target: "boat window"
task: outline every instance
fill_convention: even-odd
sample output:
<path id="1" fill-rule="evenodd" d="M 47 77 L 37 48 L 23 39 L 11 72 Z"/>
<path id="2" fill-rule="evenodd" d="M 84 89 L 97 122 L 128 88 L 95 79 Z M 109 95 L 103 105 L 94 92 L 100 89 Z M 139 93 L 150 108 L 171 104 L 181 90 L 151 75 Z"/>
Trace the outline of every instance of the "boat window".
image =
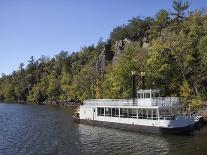
<path id="1" fill-rule="evenodd" d="M 138 118 L 141 119 L 147 119 L 147 113 L 146 109 L 139 109 L 139 111 Z"/>
<path id="2" fill-rule="evenodd" d="M 143 109 L 139 109 L 138 112 L 138 119 L 142 119 L 143 117 Z"/>
<path id="3" fill-rule="evenodd" d="M 153 110 L 149 109 L 147 114 L 148 114 L 147 118 L 150 119 L 152 119 L 152 111 Z"/>
<path id="4" fill-rule="evenodd" d="M 143 119 L 146 119 L 147 117 L 147 112 L 144 108 L 143 113 Z"/>
<path id="5" fill-rule="evenodd" d="M 137 118 L 137 109 L 129 109 L 128 114 L 129 112 L 129 118 Z"/>
<path id="6" fill-rule="evenodd" d="M 97 112 L 98 110 L 98 114 L 96 115 L 100 116 L 104 116 L 104 108 L 98 108 Z"/>
<path id="7" fill-rule="evenodd" d="M 112 117 L 119 117 L 119 109 L 117 108 L 112 108 Z"/>
<path id="8" fill-rule="evenodd" d="M 145 98 L 150 98 L 150 93 L 145 93 Z"/>
<path id="9" fill-rule="evenodd" d="M 157 118 L 157 110 L 155 109 L 153 109 L 153 120 L 156 120 Z"/>
<path id="10" fill-rule="evenodd" d="M 171 116 L 171 114 L 169 110 L 167 109 L 162 109 L 159 111 L 160 117 L 160 119 L 169 119 Z"/>
<path id="11" fill-rule="evenodd" d="M 111 108 L 105 108 L 105 116 L 111 116 Z"/>
<path id="12" fill-rule="evenodd" d="M 138 98 L 141 98 L 141 96 L 139 92 L 138 94 Z"/>
<path id="13" fill-rule="evenodd" d="M 138 93 L 138 98 L 144 98 L 144 94 L 142 93 Z"/>
<path id="14" fill-rule="evenodd" d="M 133 117 L 132 110 L 133 109 L 128 109 L 129 117 L 129 118 L 133 118 L 132 115 Z"/>
<path id="15" fill-rule="evenodd" d="M 125 118 L 129 117 L 128 116 L 128 109 L 123 108 L 123 110 L 121 107 L 120 112 L 120 117 Z"/>

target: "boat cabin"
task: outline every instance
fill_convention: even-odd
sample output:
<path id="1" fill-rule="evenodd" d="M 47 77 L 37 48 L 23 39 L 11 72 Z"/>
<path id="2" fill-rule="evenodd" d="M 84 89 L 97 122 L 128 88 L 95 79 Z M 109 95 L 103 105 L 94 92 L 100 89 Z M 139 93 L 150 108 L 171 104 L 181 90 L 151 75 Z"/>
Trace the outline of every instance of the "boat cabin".
<path id="1" fill-rule="evenodd" d="M 155 90 L 149 89 L 151 90 L 141 90 L 137 91 L 137 102 L 134 104 L 137 104 L 139 106 L 169 106 L 178 105 L 178 98 L 176 97 L 160 97 L 160 90 L 154 89 Z"/>

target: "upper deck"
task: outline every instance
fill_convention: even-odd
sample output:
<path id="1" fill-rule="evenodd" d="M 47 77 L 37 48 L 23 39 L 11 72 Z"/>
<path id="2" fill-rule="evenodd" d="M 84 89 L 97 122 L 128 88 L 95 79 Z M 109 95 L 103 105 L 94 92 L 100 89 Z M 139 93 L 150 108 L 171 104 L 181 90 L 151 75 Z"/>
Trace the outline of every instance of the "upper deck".
<path id="1" fill-rule="evenodd" d="M 86 100 L 84 103 L 84 105 L 91 106 L 127 106 L 146 107 L 165 107 L 178 106 L 179 104 L 179 98 L 177 97 L 160 97 L 160 90 L 155 90 L 149 89 L 151 90 L 141 90 L 137 91 L 137 98 L 135 99 L 98 99 Z"/>

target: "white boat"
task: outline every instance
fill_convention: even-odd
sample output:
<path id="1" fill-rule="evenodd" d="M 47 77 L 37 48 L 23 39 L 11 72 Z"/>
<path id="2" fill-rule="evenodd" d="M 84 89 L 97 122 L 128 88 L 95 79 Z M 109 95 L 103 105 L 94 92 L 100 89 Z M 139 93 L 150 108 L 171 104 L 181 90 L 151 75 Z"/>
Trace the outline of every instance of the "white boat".
<path id="1" fill-rule="evenodd" d="M 175 134 L 184 132 L 188 132 L 192 130 L 194 126 L 194 117 L 184 114 L 184 109 L 180 102 L 178 97 L 160 97 L 160 90 L 154 89 L 155 90 L 149 89 L 151 90 L 141 90 L 137 91 L 137 99 L 98 99 L 86 100 L 83 105 L 80 106 L 79 115 L 79 121 L 82 123 L 104 126 L 123 129 L 140 131 L 143 132 L 162 133 Z"/>

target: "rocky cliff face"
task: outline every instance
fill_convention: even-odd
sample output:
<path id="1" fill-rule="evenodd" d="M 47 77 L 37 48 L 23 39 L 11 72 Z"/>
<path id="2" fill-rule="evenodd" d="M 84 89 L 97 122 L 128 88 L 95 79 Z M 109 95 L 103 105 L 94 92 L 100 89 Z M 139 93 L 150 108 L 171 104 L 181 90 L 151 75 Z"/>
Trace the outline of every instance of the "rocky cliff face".
<path id="1" fill-rule="evenodd" d="M 125 46 L 128 44 L 132 43 L 132 41 L 126 38 L 124 40 L 120 40 L 115 42 L 114 47 L 114 51 L 111 50 L 111 45 L 109 44 L 103 44 L 99 55 L 96 63 L 96 68 L 97 72 L 100 72 L 98 73 L 103 74 L 107 65 L 110 61 L 116 60 L 117 56 L 124 51 Z M 147 49 L 148 49 L 149 44 L 147 42 L 147 38 L 143 38 L 142 48 Z"/>
<path id="2" fill-rule="evenodd" d="M 145 36 L 142 41 L 142 48 L 147 49 L 148 49 L 149 45 L 147 36 L 146 38 Z"/>
<path id="3" fill-rule="evenodd" d="M 106 63 L 106 49 L 104 44 L 102 48 L 102 49 L 98 57 L 96 64 L 96 71 L 100 73 L 103 73 L 105 69 Z"/>
<path id="4" fill-rule="evenodd" d="M 113 60 L 115 60 L 117 56 L 118 55 L 123 52 L 125 45 L 131 43 L 131 41 L 129 39 L 125 38 L 124 40 L 120 40 L 115 42 L 115 50 Z"/>
<path id="5" fill-rule="evenodd" d="M 105 70 L 107 64 L 112 60 L 114 55 L 113 52 L 112 50 L 111 52 L 111 45 L 109 44 L 103 44 L 99 55 L 96 63 L 96 68 L 97 72 L 100 72 L 98 73 L 103 74 Z"/>

